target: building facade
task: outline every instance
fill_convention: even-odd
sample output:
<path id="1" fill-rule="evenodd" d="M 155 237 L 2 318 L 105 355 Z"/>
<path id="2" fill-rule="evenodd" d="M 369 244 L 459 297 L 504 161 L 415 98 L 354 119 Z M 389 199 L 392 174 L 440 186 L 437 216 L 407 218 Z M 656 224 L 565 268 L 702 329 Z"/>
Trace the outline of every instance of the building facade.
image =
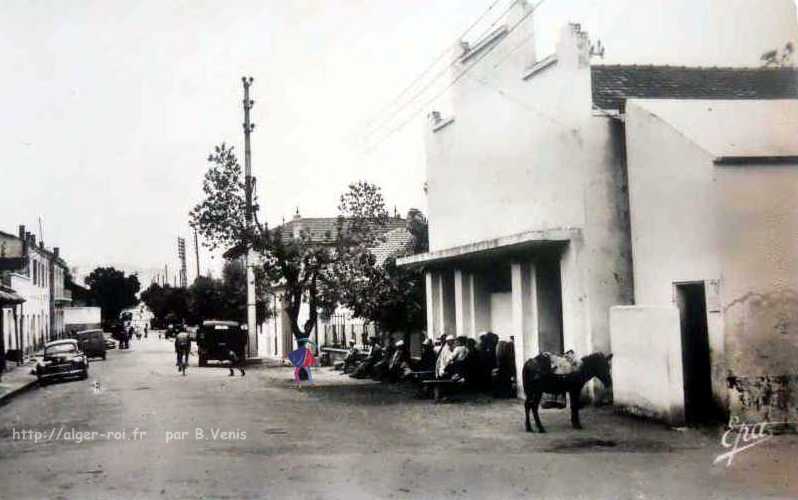
<path id="1" fill-rule="evenodd" d="M 26 357 L 31 355 L 48 341 L 65 337 L 64 308 L 71 301 L 69 291 L 64 287 L 67 270 L 66 263 L 61 259 L 59 248 L 47 249 L 42 242 L 37 242 L 35 236 L 25 230 L 25 226 L 20 226 L 18 236 L 0 232 L 0 271 L 4 285 L 8 286 L 24 299 L 24 303 L 2 309 L 5 348 L 16 356 Z"/>
<path id="2" fill-rule="evenodd" d="M 686 264 L 692 257 L 670 247 L 680 245 L 675 238 L 660 246 L 657 258 L 641 259 L 638 249 L 653 242 L 639 238 L 636 228 L 668 217 L 670 212 L 649 204 L 650 211 L 635 212 L 635 203 L 630 204 L 631 174 L 647 170 L 645 165 L 630 169 L 630 141 L 638 136 L 637 123 L 628 121 L 626 105 L 634 98 L 648 99 L 761 101 L 798 97 L 798 80 L 793 68 L 702 68 L 608 65 L 597 64 L 587 34 L 575 23 L 564 27 L 555 53 L 543 58 L 536 57 L 532 32 L 508 29 L 532 7 L 520 1 L 503 26 L 472 46 L 465 44 L 454 60 L 450 113 L 432 111 L 426 135 L 430 252 L 401 259 L 398 264 L 424 268 L 427 282 L 428 335 L 453 334 L 475 338 L 486 329 L 515 342 L 519 387 L 523 362 L 542 351 L 562 352 L 572 348 L 580 357 L 595 351 L 611 352 L 616 341 L 611 334 L 610 310 L 615 306 L 629 306 L 650 300 L 648 275 L 662 270 L 658 258 L 677 254 Z M 655 158 L 668 146 L 650 139 L 631 145 Z M 650 173 L 634 184 L 656 192 L 664 170 L 657 177 Z M 681 345 L 679 330 L 669 333 L 666 341 Z M 586 390 L 595 398 L 604 393 L 597 383 Z M 685 169 L 668 171 L 678 185 Z M 661 392 L 668 381 L 658 376 L 654 387 Z M 634 357 L 627 362 L 645 367 L 645 357 Z M 615 362 L 614 375 L 629 368 Z M 722 393 L 720 378 L 716 379 L 716 392 Z M 639 391 L 634 398 L 639 402 L 645 396 Z M 634 336 L 629 330 L 622 337 Z"/>
<path id="3" fill-rule="evenodd" d="M 730 415 L 749 422 L 794 423 L 798 417 L 798 266 L 795 259 L 798 248 L 798 136 L 798 99 L 784 100 L 631 100 L 626 106 L 626 122 L 636 306 L 613 309 L 611 333 L 615 358 L 615 402 L 638 414 L 658 417 L 676 424 Z"/>

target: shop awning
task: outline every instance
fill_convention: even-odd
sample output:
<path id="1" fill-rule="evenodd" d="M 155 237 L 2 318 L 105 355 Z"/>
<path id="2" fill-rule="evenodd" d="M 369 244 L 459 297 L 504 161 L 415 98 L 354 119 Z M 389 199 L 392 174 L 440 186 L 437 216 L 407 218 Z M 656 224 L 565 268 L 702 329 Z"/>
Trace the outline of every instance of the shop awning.
<path id="1" fill-rule="evenodd" d="M 503 237 L 471 243 L 464 245 L 410 256 L 397 259 L 397 265 L 410 267 L 438 265 L 473 259 L 497 258 L 510 256 L 538 248 L 564 245 L 573 240 L 581 239 L 581 228 L 557 228 L 543 230 L 529 231 Z"/>

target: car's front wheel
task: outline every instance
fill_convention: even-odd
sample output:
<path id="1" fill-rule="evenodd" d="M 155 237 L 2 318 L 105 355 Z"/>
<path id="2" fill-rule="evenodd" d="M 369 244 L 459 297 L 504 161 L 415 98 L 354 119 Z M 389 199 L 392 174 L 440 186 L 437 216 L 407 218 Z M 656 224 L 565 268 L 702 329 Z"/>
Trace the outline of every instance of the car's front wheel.
<path id="1" fill-rule="evenodd" d="M 88 378 L 88 369 L 86 366 L 83 370 L 83 371 L 81 374 L 81 379 L 84 380 Z"/>

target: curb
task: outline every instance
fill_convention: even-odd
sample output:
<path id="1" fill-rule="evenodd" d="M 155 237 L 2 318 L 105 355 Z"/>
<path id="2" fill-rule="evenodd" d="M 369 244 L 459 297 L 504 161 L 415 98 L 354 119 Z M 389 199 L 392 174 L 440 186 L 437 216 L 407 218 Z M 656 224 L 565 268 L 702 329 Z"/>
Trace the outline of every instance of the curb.
<path id="1" fill-rule="evenodd" d="M 38 386 L 38 380 L 34 379 L 25 384 L 18 387 L 0 396 L 0 406 L 3 406 L 7 404 L 15 397 L 21 395 Z"/>

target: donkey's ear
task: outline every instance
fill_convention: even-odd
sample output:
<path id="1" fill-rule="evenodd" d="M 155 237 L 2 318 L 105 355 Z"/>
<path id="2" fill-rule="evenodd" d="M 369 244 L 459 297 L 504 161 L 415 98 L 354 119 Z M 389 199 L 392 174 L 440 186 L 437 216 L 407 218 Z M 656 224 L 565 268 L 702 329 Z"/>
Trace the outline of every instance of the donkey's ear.
<path id="1" fill-rule="evenodd" d="M 611 353 L 607 355 L 606 358 L 608 361 L 612 359 L 613 357 L 613 353 Z"/>

